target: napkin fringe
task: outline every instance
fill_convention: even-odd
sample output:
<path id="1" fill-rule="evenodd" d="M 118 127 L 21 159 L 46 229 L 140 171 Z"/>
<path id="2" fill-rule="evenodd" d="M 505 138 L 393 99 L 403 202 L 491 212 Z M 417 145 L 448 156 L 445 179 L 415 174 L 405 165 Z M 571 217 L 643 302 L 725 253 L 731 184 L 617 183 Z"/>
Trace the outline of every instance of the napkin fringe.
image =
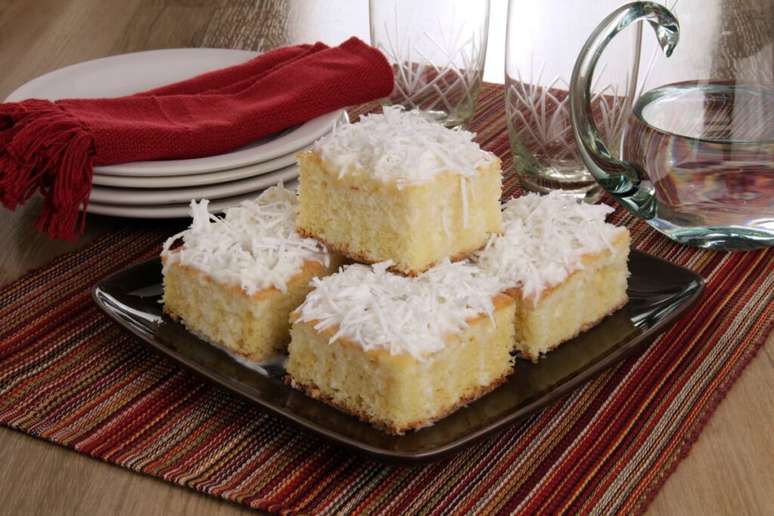
<path id="1" fill-rule="evenodd" d="M 93 174 L 94 138 L 85 126 L 69 113 L 53 102 L 35 99 L 22 102 L 0 105 L 0 201 L 7 209 L 14 210 L 38 191 L 44 196 L 43 208 L 35 224 L 37 229 L 57 239 L 72 240 L 83 233 L 85 225 L 85 211 L 89 198 Z"/>

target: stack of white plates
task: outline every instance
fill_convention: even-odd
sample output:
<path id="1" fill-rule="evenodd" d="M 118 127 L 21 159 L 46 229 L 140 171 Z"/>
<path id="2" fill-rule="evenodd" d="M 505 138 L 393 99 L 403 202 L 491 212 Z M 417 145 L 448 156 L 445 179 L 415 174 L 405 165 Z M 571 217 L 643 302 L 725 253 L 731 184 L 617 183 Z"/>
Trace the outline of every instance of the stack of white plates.
<path id="1" fill-rule="evenodd" d="M 97 214 L 137 218 L 172 218 L 188 216 L 190 199 L 211 199 L 210 210 L 216 212 L 255 196 L 264 189 L 280 182 L 291 185 L 298 175 L 295 155 L 326 134 L 338 123 L 346 122 L 346 113 L 341 110 L 317 118 L 226 154 L 195 159 L 138 162 L 95 167 L 92 193 L 88 211 Z M 92 98 L 121 96 L 192 77 L 204 72 L 240 63 L 255 56 L 254 52 L 223 49 L 169 49 L 120 55 L 81 63 L 57 70 L 33 80 L 14 91 L 5 101 L 17 101 L 29 98 L 57 99 L 62 98 Z"/>

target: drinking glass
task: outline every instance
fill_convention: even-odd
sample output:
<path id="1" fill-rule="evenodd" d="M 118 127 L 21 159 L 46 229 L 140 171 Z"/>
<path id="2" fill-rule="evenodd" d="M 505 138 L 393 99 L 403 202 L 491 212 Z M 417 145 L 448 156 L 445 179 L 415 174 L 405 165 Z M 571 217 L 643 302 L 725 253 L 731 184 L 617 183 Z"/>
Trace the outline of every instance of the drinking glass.
<path id="1" fill-rule="evenodd" d="M 774 245 L 774 22 L 774 2 L 751 0 L 680 0 L 667 7 L 651 2 L 635 2 L 616 9 L 594 29 L 578 57 L 572 77 L 571 98 L 574 132 L 584 161 L 599 183 L 623 205 L 646 220 L 650 225 L 680 243 L 716 249 L 741 250 Z M 602 128 L 593 121 L 593 86 L 600 56 L 607 53 L 607 45 L 616 43 L 618 31 L 646 20 L 656 33 L 644 33 L 643 55 L 649 55 L 648 45 L 654 49 L 642 76 L 642 94 L 632 97 L 633 109 L 626 124 L 619 153 L 601 138 Z"/>
<path id="2" fill-rule="evenodd" d="M 570 78 L 575 60 L 588 35 L 609 12 L 623 4 L 623 0 L 568 1 L 564 0 L 509 0 L 508 11 L 505 70 L 506 82 L 506 116 L 514 169 L 523 187 L 527 190 L 545 193 L 554 190 L 591 202 L 598 200 L 602 191 L 580 157 L 572 133 L 568 95 Z M 636 87 L 640 44 L 638 30 L 635 26 L 611 44 L 605 55 L 607 61 L 597 69 L 592 86 L 591 104 L 600 134 L 612 152 L 616 152 L 631 105 L 632 90 Z"/>
<path id="3" fill-rule="evenodd" d="M 480 89 L 486 53 L 490 1 L 486 0 L 427 0 L 423 1 L 403 0 L 369 0 L 371 44 L 383 52 L 392 65 L 395 76 L 395 85 L 391 95 L 383 103 L 401 105 L 408 109 L 419 109 L 433 119 L 449 127 L 466 124 L 472 117 Z"/>

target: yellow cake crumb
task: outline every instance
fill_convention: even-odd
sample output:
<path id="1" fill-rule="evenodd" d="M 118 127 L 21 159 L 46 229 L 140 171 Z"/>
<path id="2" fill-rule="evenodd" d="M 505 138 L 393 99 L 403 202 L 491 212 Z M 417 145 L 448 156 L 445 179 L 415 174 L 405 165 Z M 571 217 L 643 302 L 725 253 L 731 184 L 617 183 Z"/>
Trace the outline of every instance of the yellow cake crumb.
<path id="1" fill-rule="evenodd" d="M 286 351 L 289 338 L 289 314 L 300 305 L 311 288 L 309 284 L 312 278 L 334 272 L 339 262 L 335 260 L 327 267 L 316 261 L 305 262 L 302 270 L 288 281 L 286 291 L 282 292 L 274 288 L 268 288 L 249 295 L 238 286 L 219 283 L 207 274 L 193 267 L 174 263 L 168 266 L 164 277 L 163 311 L 187 327 L 192 332 L 249 360 L 257 362 L 263 361 L 277 353 Z"/>
<path id="2" fill-rule="evenodd" d="M 365 351 L 361 345 L 344 337 L 328 342 L 336 329 L 316 331 L 313 322 L 293 322 L 287 367 L 291 385 L 362 420 L 393 434 L 402 434 L 409 430 L 425 427 L 453 412 L 467 403 L 481 397 L 502 383 L 513 370 L 512 358 L 515 302 L 507 296 L 501 295 L 494 300 L 495 308 L 492 319 L 482 316 L 470 321 L 468 328 L 457 334 L 447 336 L 447 347 L 421 360 L 407 353 L 393 355 L 382 349 Z"/>
<path id="3" fill-rule="evenodd" d="M 354 170 L 342 176 L 314 151 L 305 151 L 299 155 L 299 213 L 295 224 L 300 234 L 318 239 L 333 251 L 365 264 L 392 260 L 392 270 L 412 275 L 425 271 L 445 258 L 460 259 L 484 245 L 491 234 L 500 232 L 502 228 L 499 200 L 501 189 L 501 171 L 498 159 L 478 168 L 474 176 L 466 177 L 450 172 L 442 173 L 425 183 L 400 186 L 396 183 L 384 182 Z"/>
<path id="4" fill-rule="evenodd" d="M 576 270 L 564 281 L 542 292 L 540 296 L 535 295 L 524 297 L 520 289 L 510 289 L 506 292 L 516 300 L 515 335 L 516 349 L 525 357 L 535 362 L 544 354 L 592 327 L 623 306 L 628 302 L 627 287 L 628 272 L 627 263 L 629 252 L 629 232 L 623 232 L 613 241 L 613 249 L 585 255 L 582 259 L 583 267 Z"/>

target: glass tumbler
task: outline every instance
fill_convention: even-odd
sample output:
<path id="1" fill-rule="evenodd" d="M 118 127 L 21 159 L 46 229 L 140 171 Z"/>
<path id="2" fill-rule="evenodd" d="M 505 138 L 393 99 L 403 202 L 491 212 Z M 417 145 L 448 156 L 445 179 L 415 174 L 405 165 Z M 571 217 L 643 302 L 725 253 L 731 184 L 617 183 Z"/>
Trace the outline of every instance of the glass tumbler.
<path id="1" fill-rule="evenodd" d="M 506 116 L 515 172 L 525 190 L 546 193 L 555 189 L 589 202 L 595 202 L 601 197 L 602 190 L 584 164 L 578 152 L 572 129 L 570 115 L 569 83 L 575 60 L 590 33 L 610 11 L 624 4 L 624 0 L 597 0 L 593 2 L 558 0 L 509 0 L 505 71 L 506 83 Z M 592 110 L 601 136 L 613 153 L 619 149 L 624 126 L 631 110 L 632 91 L 636 88 L 642 28 L 631 26 L 609 45 L 604 63 L 597 68 L 592 87 Z"/>
<path id="2" fill-rule="evenodd" d="M 392 65 L 395 75 L 395 86 L 390 96 L 383 101 L 388 105 L 400 105 L 408 109 L 418 109 L 433 119 L 449 127 L 467 124 L 472 117 L 480 89 L 486 53 L 490 1 L 486 0 L 429 0 L 418 2 L 410 0 L 370 0 L 369 7 L 371 44 L 383 52 Z"/>

